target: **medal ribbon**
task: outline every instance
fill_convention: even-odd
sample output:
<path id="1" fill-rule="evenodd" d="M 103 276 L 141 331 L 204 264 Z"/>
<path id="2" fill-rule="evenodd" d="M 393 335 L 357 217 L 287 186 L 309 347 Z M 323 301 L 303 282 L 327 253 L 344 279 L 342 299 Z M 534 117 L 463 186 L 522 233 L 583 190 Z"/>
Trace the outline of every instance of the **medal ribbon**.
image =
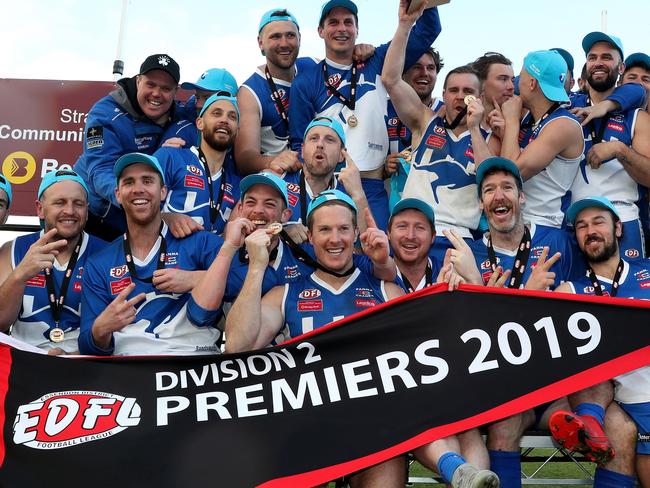
<path id="1" fill-rule="evenodd" d="M 530 233 L 527 227 L 524 227 L 524 234 L 520 242 L 515 258 L 509 282 L 507 287 L 516 289 L 520 288 L 523 276 L 525 272 L 527 263 L 530 255 L 531 239 Z M 493 272 L 495 272 L 497 267 L 497 260 L 490 235 L 488 235 L 487 249 L 490 266 Z"/>
<path id="2" fill-rule="evenodd" d="M 136 271 L 129 240 L 128 230 L 124 235 L 123 246 L 124 255 L 129 272 L 133 279 L 147 283 L 152 283 L 153 275 L 149 277 L 143 278 L 138 277 Z M 164 268 L 166 256 L 166 241 L 163 235 L 162 236 L 163 223 L 161 223 L 159 234 L 161 241 L 159 252 L 159 257 L 157 262 L 156 271 Z"/>
<path id="3" fill-rule="evenodd" d="M 617 294 L 619 286 L 619 281 L 621 277 L 624 267 L 624 263 L 622 259 L 620 259 L 612 282 L 612 289 L 610 295 L 611 297 L 615 297 Z M 589 265 L 587 269 L 589 279 L 590 279 L 594 288 L 594 291 L 597 296 L 603 296 L 603 289 L 592 268 Z"/>
<path id="4" fill-rule="evenodd" d="M 427 262 L 425 273 L 425 287 L 431 286 L 433 283 L 432 268 L 430 262 Z M 402 276 L 402 280 L 409 293 L 415 292 L 415 287 L 413 287 L 407 278 L 403 273 Z"/>
<path id="5" fill-rule="evenodd" d="M 60 294 L 57 299 L 54 284 L 54 280 L 50 269 L 44 268 L 50 309 L 55 323 L 55 326 L 58 327 L 65 299 L 71 278 L 76 266 L 82 245 L 84 234 L 82 233 L 77 244 L 74 249 L 72 254 L 68 262 L 67 268 L 61 284 Z"/>
<path id="6" fill-rule="evenodd" d="M 329 76 L 327 66 L 327 62 L 323 60 L 323 69 L 325 85 L 332 94 L 341 100 L 341 102 L 351 110 L 354 111 L 356 103 L 357 72 L 357 61 L 353 62 L 351 72 L 351 77 L 350 98 L 348 99 L 340 93 L 336 87 L 329 82 Z"/>
<path id="7" fill-rule="evenodd" d="M 281 118 L 284 124 L 288 134 L 289 131 L 289 125 L 288 114 L 287 114 L 280 94 L 269 71 L 268 66 L 265 66 L 265 76 L 271 93 L 272 99 Z"/>
<path id="8" fill-rule="evenodd" d="M 208 187 L 209 198 L 210 220 L 211 224 L 214 224 L 218 216 L 222 204 L 227 182 L 225 167 L 222 164 L 219 193 L 215 202 L 213 195 L 213 184 L 211 174 L 207 160 L 200 146 L 198 149 L 199 154 L 199 158 L 203 165 Z"/>

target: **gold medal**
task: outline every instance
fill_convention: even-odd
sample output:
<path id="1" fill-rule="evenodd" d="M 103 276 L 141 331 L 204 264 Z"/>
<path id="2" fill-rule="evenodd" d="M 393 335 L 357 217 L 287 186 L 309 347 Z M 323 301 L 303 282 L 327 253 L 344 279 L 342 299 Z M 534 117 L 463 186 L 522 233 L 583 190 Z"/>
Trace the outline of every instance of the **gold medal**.
<path id="1" fill-rule="evenodd" d="M 357 117 L 353 114 L 347 120 L 348 125 L 353 128 L 357 126 L 358 125 L 358 121 Z"/>
<path id="2" fill-rule="evenodd" d="M 471 95 L 468 95 L 464 97 L 464 103 L 468 106 L 474 101 L 478 100 L 477 99 L 475 96 Z"/>
<path id="3" fill-rule="evenodd" d="M 58 327 L 54 327 L 49 333 L 49 337 L 51 341 L 56 343 L 61 342 L 64 340 L 64 336 L 65 336 L 63 329 L 62 329 Z"/>
<path id="4" fill-rule="evenodd" d="M 280 233 L 282 231 L 283 227 L 281 223 L 277 222 L 273 222 L 267 226 L 267 231 L 269 231 L 272 235 L 276 235 Z"/>
<path id="5" fill-rule="evenodd" d="M 412 157 L 412 154 L 410 150 L 406 149 L 400 153 L 402 158 L 407 162 L 410 162 Z"/>

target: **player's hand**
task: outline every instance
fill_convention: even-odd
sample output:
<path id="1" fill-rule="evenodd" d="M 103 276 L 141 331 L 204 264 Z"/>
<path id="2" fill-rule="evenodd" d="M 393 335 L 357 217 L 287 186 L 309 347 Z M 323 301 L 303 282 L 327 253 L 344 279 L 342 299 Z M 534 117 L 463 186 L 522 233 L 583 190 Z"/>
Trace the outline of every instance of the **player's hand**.
<path id="1" fill-rule="evenodd" d="M 448 283 L 448 291 L 453 291 L 457 289 L 464 281 L 462 277 L 459 274 L 455 272 L 454 267 L 448 260 L 447 256 L 451 253 L 449 249 L 446 254 L 445 261 L 438 274 L 437 278 L 436 283 Z"/>
<path id="2" fill-rule="evenodd" d="M 173 236 L 179 239 L 186 237 L 200 230 L 204 230 L 203 226 L 197 222 L 191 217 L 187 215 L 178 213 L 164 212 L 162 215 L 162 219 L 164 220 Z"/>
<path id="3" fill-rule="evenodd" d="M 505 130 L 505 120 L 501 108 L 495 98 L 493 98 L 494 109 L 490 111 L 487 117 L 487 121 L 492 131 L 499 139 L 503 139 L 503 137 Z"/>
<path id="4" fill-rule="evenodd" d="M 269 165 L 269 170 L 280 176 L 286 173 L 289 173 L 297 171 L 301 169 L 302 165 L 298 157 L 298 153 L 289 149 L 285 149 L 274 158 Z"/>
<path id="5" fill-rule="evenodd" d="M 542 253 L 531 273 L 526 283 L 524 288 L 530 290 L 547 290 L 554 285 L 556 274 L 548 270 L 560 259 L 562 253 L 556 252 L 551 258 L 547 259 L 549 251 L 549 247 L 545 246 L 542 251 Z"/>
<path id="6" fill-rule="evenodd" d="M 618 141 L 609 141 L 607 142 L 601 142 L 592 146 L 586 156 L 586 162 L 592 169 L 597 169 L 604 163 L 611 160 L 616 157 L 619 144 L 623 144 Z"/>
<path id="7" fill-rule="evenodd" d="M 341 149 L 347 165 L 339 172 L 338 180 L 344 187 L 347 194 L 355 201 L 365 196 L 365 194 L 361 182 L 361 178 L 359 170 L 357 166 L 349 154 L 345 149 Z"/>
<path id="8" fill-rule="evenodd" d="M 404 156 L 400 153 L 391 153 L 386 157 L 385 162 L 385 173 L 390 176 L 391 176 L 397 172 L 401 164 L 400 159 Z"/>
<path id="9" fill-rule="evenodd" d="M 387 235 L 382 230 L 378 228 L 376 223 L 369 209 L 365 207 L 365 216 L 367 228 L 360 236 L 363 251 L 375 264 L 382 265 L 386 264 L 389 258 L 389 243 Z"/>
<path id="10" fill-rule="evenodd" d="M 574 108 L 569 111 L 581 120 L 581 125 L 585 126 L 595 119 L 602 118 L 610 112 L 618 108 L 618 104 L 610 100 L 605 100 L 592 106 Z"/>
<path id="11" fill-rule="evenodd" d="M 118 331 L 135 321 L 137 311 L 136 306 L 146 298 L 145 293 L 141 293 L 130 299 L 128 299 L 129 294 L 135 289 L 135 284 L 131 283 L 123 290 L 114 299 L 95 320 L 92 327 L 92 333 L 93 339 L 96 345 L 102 348 L 107 348 L 110 344 L 111 337 L 113 332 Z"/>
<path id="12" fill-rule="evenodd" d="M 258 269 L 266 269 L 269 263 L 269 249 L 271 242 L 271 235 L 267 229 L 257 229 L 246 237 L 245 240 L 246 249 L 249 257 L 249 269 L 255 267 Z"/>
<path id="13" fill-rule="evenodd" d="M 443 230 L 444 236 L 449 240 L 453 247 L 449 252 L 449 261 L 453 266 L 455 271 L 468 283 L 478 285 L 482 285 L 482 279 L 476 263 L 475 258 L 470 248 L 463 238 L 453 229 Z"/>
<path id="14" fill-rule="evenodd" d="M 178 148 L 182 148 L 186 146 L 186 141 L 183 139 L 179 137 L 174 137 L 167 139 L 162 145 L 162 147 Z"/>
<path id="15" fill-rule="evenodd" d="M 481 100 L 478 98 L 471 102 L 467 107 L 467 122 L 468 128 L 475 128 L 479 127 L 484 117 L 485 113 L 485 109 Z"/>
<path id="16" fill-rule="evenodd" d="M 422 14 L 427 5 L 427 2 L 422 2 L 421 6 L 416 10 L 412 11 L 411 13 L 407 13 L 408 8 L 410 4 L 410 0 L 400 0 L 399 9 L 399 22 L 410 26 L 413 25 Z"/>
<path id="17" fill-rule="evenodd" d="M 286 233 L 291 239 L 291 240 L 297 244 L 300 244 L 308 240 L 307 229 L 303 224 L 299 223 L 292 224 L 286 225 L 285 224 L 284 229 Z"/>
<path id="18" fill-rule="evenodd" d="M 42 269 L 52 269 L 55 258 L 59 253 L 67 244 L 67 240 L 63 239 L 52 241 L 57 233 L 57 229 L 52 229 L 45 233 L 36 241 L 32 244 L 23 258 L 17 265 L 15 269 L 16 276 L 21 282 L 25 282 L 37 275 Z"/>
<path id="19" fill-rule="evenodd" d="M 514 95 L 505 101 L 501 106 L 501 111 L 506 122 L 506 124 L 510 122 L 514 123 L 519 124 L 522 108 L 522 102 L 519 96 Z"/>
<path id="20" fill-rule="evenodd" d="M 375 46 L 368 44 L 358 44 L 354 46 L 353 56 L 353 60 L 359 63 L 361 63 L 373 56 L 376 50 Z"/>
<path id="21" fill-rule="evenodd" d="M 167 293 L 185 293 L 191 291 L 198 282 L 204 271 L 189 271 L 176 268 L 165 268 L 154 271 L 152 281 L 152 283 L 159 291 Z"/>
<path id="22" fill-rule="evenodd" d="M 243 246 L 244 244 L 245 237 L 250 234 L 255 230 L 255 225 L 250 220 L 243 217 L 240 217 L 228 222 L 225 228 L 224 235 L 224 245 L 228 245 L 237 250 Z"/>
<path id="23" fill-rule="evenodd" d="M 58 356 L 59 355 L 68 355 L 69 353 L 64 350 L 63 349 L 58 347 L 56 347 L 49 349 L 47 352 L 48 355 Z"/>
<path id="24" fill-rule="evenodd" d="M 508 269 L 504 271 L 502 266 L 497 266 L 495 270 L 494 270 L 485 286 L 492 287 L 505 287 L 512 271 Z"/>

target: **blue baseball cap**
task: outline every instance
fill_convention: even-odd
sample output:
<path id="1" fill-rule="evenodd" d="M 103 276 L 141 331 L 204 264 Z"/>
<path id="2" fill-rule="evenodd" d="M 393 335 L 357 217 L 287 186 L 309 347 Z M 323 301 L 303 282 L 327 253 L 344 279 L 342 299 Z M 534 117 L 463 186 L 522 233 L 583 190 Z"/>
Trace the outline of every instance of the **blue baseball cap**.
<path id="1" fill-rule="evenodd" d="M 426 202 L 418 198 L 408 197 L 410 198 L 404 198 L 398 201 L 391 211 L 390 218 L 392 218 L 396 215 L 405 210 L 410 209 L 418 210 L 424 214 L 435 229 L 435 218 L 434 209 Z"/>
<path id="2" fill-rule="evenodd" d="M 551 50 L 558 52 L 563 58 L 565 61 L 567 65 L 569 71 L 573 73 L 575 64 L 574 63 L 574 59 L 572 55 L 567 51 L 565 49 L 559 48 L 552 48 Z"/>
<path id="3" fill-rule="evenodd" d="M 219 100 L 226 100 L 232 103 L 237 112 L 238 117 L 239 119 L 240 113 L 236 98 L 231 96 L 227 96 L 215 94 L 209 97 L 205 102 L 199 114 L 199 117 L 202 117 L 204 113 L 210 105 Z"/>
<path id="4" fill-rule="evenodd" d="M 632 67 L 636 66 L 640 66 L 649 71 L 650 71 L 650 56 L 644 53 L 637 52 L 630 55 L 626 58 L 624 62 L 626 66 L 626 70 Z"/>
<path id="5" fill-rule="evenodd" d="M 617 219 L 615 220 L 620 220 L 619 214 L 610 200 L 601 196 L 596 196 L 594 197 L 589 197 L 576 201 L 568 208 L 566 213 L 567 221 L 573 225 L 579 213 L 586 208 L 594 208 L 592 207 L 602 208 L 611 211 Z"/>
<path id="6" fill-rule="evenodd" d="M 349 206 L 354 212 L 356 214 L 358 210 L 353 200 L 347 194 L 335 189 L 330 189 L 322 192 L 311 201 L 309 205 L 306 217 L 309 219 L 310 214 L 320 206 L 329 201 L 339 201 Z"/>
<path id="7" fill-rule="evenodd" d="M 606 42 L 610 44 L 616 48 L 620 52 L 622 60 L 624 57 L 624 53 L 622 41 L 618 37 L 609 35 L 599 31 L 595 31 L 588 34 L 583 38 L 582 43 L 582 47 L 586 55 L 588 54 L 594 44 L 598 42 Z"/>
<path id="8" fill-rule="evenodd" d="M 500 169 L 511 173 L 517 181 L 520 188 L 523 188 L 523 179 L 518 168 L 514 162 L 506 158 L 500 157 L 491 157 L 484 160 L 478 167 L 476 171 L 476 179 L 479 195 L 480 197 L 482 182 L 488 172 L 494 169 Z"/>
<path id="9" fill-rule="evenodd" d="M 556 51 L 548 50 L 530 52 L 524 59 L 524 68 L 533 78 L 537 80 L 544 95 L 551 101 L 564 102 L 570 101 L 565 89 L 564 84 L 566 79 L 568 67 L 562 56 Z"/>
<path id="10" fill-rule="evenodd" d="M 242 199 L 245 193 L 253 186 L 259 184 L 270 186 L 279 192 L 282 196 L 287 207 L 289 207 L 289 202 L 286 182 L 278 176 L 270 172 L 263 172 L 255 174 L 247 176 L 241 180 L 239 186 Z"/>
<path id="11" fill-rule="evenodd" d="M 12 191 L 10 182 L 8 181 L 4 175 L 0 173 L 0 189 L 4 190 L 6 192 L 8 199 L 8 208 L 10 207 L 12 200 Z"/>
<path id="12" fill-rule="evenodd" d="M 319 25 L 321 24 L 330 11 L 337 7 L 341 7 L 346 9 L 353 13 L 356 17 L 358 14 L 358 8 L 356 4 L 350 0 L 329 0 L 322 5 L 320 18 L 319 19 Z"/>
<path id="13" fill-rule="evenodd" d="M 188 90 L 202 90 L 212 92 L 226 92 L 231 96 L 235 96 L 238 89 L 238 85 L 233 75 L 225 69 L 219 68 L 212 68 L 204 72 L 195 83 L 185 82 L 181 84 L 181 88 Z"/>
<path id="14" fill-rule="evenodd" d="M 341 141 L 342 145 L 345 146 L 346 142 L 345 132 L 342 126 L 338 121 L 331 117 L 327 116 L 321 116 L 313 119 L 308 125 L 303 135 L 303 139 L 307 139 L 307 134 L 312 127 L 318 126 L 322 126 L 330 128 L 335 131 Z"/>
<path id="15" fill-rule="evenodd" d="M 277 8 L 268 11 L 264 13 L 261 19 L 259 24 L 258 33 L 261 33 L 262 29 L 268 24 L 272 22 L 279 21 L 289 21 L 295 24 L 299 31 L 299 25 L 294 15 L 285 9 Z"/>
<path id="16" fill-rule="evenodd" d="M 42 195 L 47 188 L 60 181 L 69 180 L 74 181 L 80 184 L 88 195 L 89 191 L 87 186 L 83 179 L 73 170 L 59 170 L 46 173 L 43 177 L 38 190 L 38 199 L 40 200 Z M 12 198 L 11 197 L 10 193 L 7 194 Z"/>
<path id="17" fill-rule="evenodd" d="M 133 153 L 129 153 L 122 156 L 117 160 L 114 166 L 114 173 L 119 183 L 120 176 L 126 167 L 139 163 L 147 165 L 155 169 L 161 175 L 163 186 L 165 183 L 164 173 L 157 158 L 154 156 L 141 153 L 135 152 Z"/>

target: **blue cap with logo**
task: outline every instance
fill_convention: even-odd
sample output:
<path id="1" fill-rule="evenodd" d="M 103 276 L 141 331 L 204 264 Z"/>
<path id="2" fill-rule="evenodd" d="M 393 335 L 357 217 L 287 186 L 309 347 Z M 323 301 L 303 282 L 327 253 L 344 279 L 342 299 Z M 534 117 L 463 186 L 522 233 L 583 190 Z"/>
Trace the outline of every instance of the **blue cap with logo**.
<path id="1" fill-rule="evenodd" d="M 518 168 L 514 162 L 506 158 L 496 156 L 485 159 L 478 167 L 476 171 L 476 179 L 479 196 L 481 193 L 481 188 L 482 182 L 488 172 L 494 169 L 498 169 L 506 171 L 512 174 L 517 181 L 520 188 L 523 186 L 523 179 Z"/>
<path id="2" fill-rule="evenodd" d="M 228 95 L 235 96 L 238 89 L 238 85 L 236 80 L 232 74 L 225 69 L 219 68 L 212 68 L 204 72 L 195 83 L 185 82 L 181 84 L 181 88 L 188 90 L 202 90 L 210 92 L 227 92 Z M 225 93 L 221 93 L 223 96 Z"/>
<path id="3" fill-rule="evenodd" d="M 214 94 L 209 97 L 205 102 L 199 114 L 201 118 L 210 105 L 219 100 L 224 100 L 228 101 L 233 104 L 236 111 L 239 119 L 240 113 L 237 102 L 237 100 L 235 97 L 220 95 L 221 94 Z"/>
<path id="4" fill-rule="evenodd" d="M 537 80 L 544 95 L 551 101 L 565 102 L 570 100 L 565 90 L 564 85 L 567 74 L 567 65 L 563 57 L 556 51 L 552 50 L 532 51 L 524 58 L 524 68 L 533 78 Z"/>
<path id="5" fill-rule="evenodd" d="M 391 211 L 390 217 L 393 217 L 403 211 L 409 209 L 417 210 L 423 213 L 427 218 L 431 224 L 435 227 L 435 218 L 434 209 L 426 202 L 418 198 L 408 197 L 410 198 L 404 198 L 397 202 Z"/>
<path id="6" fill-rule="evenodd" d="M 241 180 L 239 186 L 242 199 L 245 193 L 253 186 L 259 184 L 270 186 L 279 192 L 282 196 L 287 207 L 289 207 L 289 201 L 286 183 L 283 179 L 271 172 L 263 172 L 255 174 L 247 176 Z"/>
<path id="7" fill-rule="evenodd" d="M 0 189 L 4 190 L 6 192 L 8 199 L 8 203 L 7 207 L 11 206 L 12 198 L 12 191 L 10 182 L 8 181 L 4 175 L 0 173 Z"/>
<path id="8" fill-rule="evenodd" d="M 75 181 L 81 185 L 87 194 L 89 193 L 87 185 L 81 177 L 73 170 L 58 170 L 46 173 L 43 177 L 38 190 L 38 199 L 40 199 L 45 190 L 57 182 L 67 180 Z"/>
<path id="9" fill-rule="evenodd" d="M 320 116 L 313 119 L 308 125 L 303 135 L 303 139 L 307 139 L 307 134 L 310 130 L 312 128 L 316 126 L 322 126 L 330 128 L 335 131 L 341 141 L 342 145 L 345 146 L 346 142 L 345 132 L 341 124 L 335 119 L 331 117 L 327 116 Z"/>
<path id="10" fill-rule="evenodd" d="M 114 166 L 114 173 L 118 181 L 122 172 L 127 167 L 134 164 L 144 164 L 149 166 L 156 170 L 160 175 L 164 186 L 165 180 L 164 173 L 157 158 L 154 156 L 141 153 L 135 152 L 133 153 L 129 153 L 122 156 L 117 160 Z"/>
<path id="11" fill-rule="evenodd" d="M 612 212 L 616 218 L 616 220 L 620 220 L 620 216 L 611 201 L 605 197 L 599 196 L 592 197 L 588 197 L 575 202 L 567 209 L 566 216 L 568 222 L 573 225 L 579 213 L 586 208 L 593 208 L 593 207 L 606 209 Z"/>
<path id="12" fill-rule="evenodd" d="M 644 53 L 638 52 L 630 55 L 625 59 L 625 64 L 626 70 L 632 67 L 637 66 L 641 66 L 646 70 L 650 71 L 650 56 Z"/>
<path id="13" fill-rule="evenodd" d="M 261 19 L 259 24 L 258 33 L 261 33 L 262 29 L 268 24 L 272 22 L 279 21 L 289 21 L 295 24 L 299 31 L 299 25 L 294 15 L 285 9 L 277 8 L 268 11 L 264 13 Z"/>
<path id="14" fill-rule="evenodd" d="M 355 3 L 350 0 L 329 0 L 322 5 L 320 18 L 319 19 L 319 25 L 321 24 L 330 11 L 337 7 L 341 7 L 346 9 L 353 13 L 356 16 L 358 13 L 358 8 Z"/>
<path id="15" fill-rule="evenodd" d="M 598 42 L 606 42 L 612 45 L 619 51 L 621 55 L 621 59 L 625 58 L 624 57 L 623 43 L 618 37 L 611 35 L 598 31 L 595 31 L 588 34 L 583 38 L 582 43 L 582 47 L 586 55 L 588 54 L 594 44 Z"/>
<path id="16" fill-rule="evenodd" d="M 329 189 L 331 190 L 326 190 L 317 195 L 309 204 L 306 217 L 309 219 L 310 214 L 320 206 L 331 201 L 339 201 L 350 207 L 356 215 L 357 211 L 357 207 L 351 197 L 337 189 Z"/>
<path id="17" fill-rule="evenodd" d="M 569 52 L 562 48 L 552 48 L 551 50 L 558 52 L 563 58 L 565 61 L 567 65 L 569 71 L 572 72 L 574 71 L 574 66 L 575 66 L 573 57 Z"/>

